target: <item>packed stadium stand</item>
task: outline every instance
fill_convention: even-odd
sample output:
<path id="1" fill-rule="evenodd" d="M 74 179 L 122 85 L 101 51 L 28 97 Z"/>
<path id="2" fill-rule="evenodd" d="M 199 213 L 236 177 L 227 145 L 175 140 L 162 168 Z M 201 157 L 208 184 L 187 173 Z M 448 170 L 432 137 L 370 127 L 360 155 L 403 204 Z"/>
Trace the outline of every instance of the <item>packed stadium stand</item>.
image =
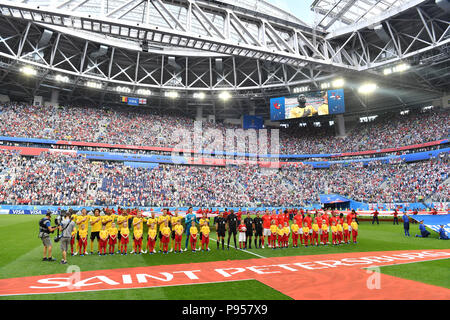
<path id="1" fill-rule="evenodd" d="M 316 169 L 307 164 L 285 165 L 275 171 L 248 164 L 237 166 L 192 166 L 168 164 L 161 164 L 155 168 L 133 168 L 121 162 L 92 161 L 74 153 L 70 154 L 45 152 L 35 157 L 26 157 L 13 150 L 2 150 L 1 156 L 0 191 L 0 204 L 60 205 L 155 206 L 201 206 L 206 203 L 211 207 L 289 206 L 306 205 L 319 202 L 319 193 L 333 193 L 342 195 L 357 201 L 369 203 L 382 202 L 417 202 L 424 199 L 443 202 L 449 201 L 449 189 L 446 183 L 450 169 L 448 152 L 424 161 L 409 163 L 402 161 L 380 161 L 333 164 L 327 169 Z M 68 139 L 76 141 L 171 147 L 176 143 L 170 139 L 174 129 L 193 130 L 193 119 L 142 113 L 134 113 L 94 108 L 69 107 L 65 108 L 39 107 L 20 104 L 7 104 L 2 107 L 0 130 L 1 136 L 56 139 Z M 299 153 L 357 151 L 393 147 L 424 143 L 448 137 L 449 123 L 448 110 L 395 116 L 386 116 L 369 123 L 360 123 L 345 139 L 328 134 L 326 128 L 282 130 L 281 151 L 292 153 Z M 208 124 L 207 127 L 223 130 L 235 127 L 221 124 Z M 110 149 L 91 148 L 102 152 Z M 67 151 L 77 149 L 66 145 Z"/>
<path id="2" fill-rule="evenodd" d="M 142 146 L 161 147 L 175 147 L 179 142 L 178 138 L 173 133 L 178 130 L 187 130 L 194 133 L 194 119 L 181 116 L 160 115 L 145 111 L 135 112 L 129 110 L 106 108 L 80 107 L 49 107 L 18 104 L 4 104 L 0 116 L 0 135 L 12 137 L 43 138 L 51 139 Z M 326 127 L 317 128 L 310 126 L 304 128 L 294 124 L 285 129 L 281 128 L 280 139 L 280 154 L 321 154 L 349 152 L 400 147 L 434 141 L 448 137 L 448 131 L 450 127 L 450 110 L 433 112 L 412 112 L 405 115 L 391 112 L 377 118 L 373 122 L 359 123 L 344 137 L 336 137 L 334 130 Z M 202 124 L 204 130 L 211 129 L 218 129 L 225 138 L 227 129 L 238 129 L 236 125 L 206 122 Z"/>

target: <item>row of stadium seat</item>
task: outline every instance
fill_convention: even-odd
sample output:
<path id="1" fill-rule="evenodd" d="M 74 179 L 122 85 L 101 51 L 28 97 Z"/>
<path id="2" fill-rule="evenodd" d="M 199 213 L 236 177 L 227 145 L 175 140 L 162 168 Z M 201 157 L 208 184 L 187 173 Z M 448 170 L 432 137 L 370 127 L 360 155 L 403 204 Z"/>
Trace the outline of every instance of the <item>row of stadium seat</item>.
<path id="1" fill-rule="evenodd" d="M 450 170 L 449 154 L 437 159 L 407 164 L 400 162 L 392 164 L 385 164 L 376 162 L 364 167 L 359 164 L 351 165 L 335 165 L 328 169 L 314 169 L 309 165 L 291 166 L 284 166 L 279 170 L 269 170 L 250 165 L 223 167 L 215 167 L 172 165 L 159 165 L 157 169 L 141 168 L 133 168 L 120 162 L 92 162 L 75 154 L 69 155 L 45 152 L 36 157 L 23 157 L 19 153 L 8 150 L 0 150 L 0 204 L 63 205 L 109 205 L 132 206 L 197 206 L 224 207 L 228 206 L 249 207 L 258 205 L 275 206 L 303 206 L 319 202 L 319 193 L 336 193 L 357 201 L 369 203 L 382 202 L 416 202 L 423 197 L 437 202 L 450 200 L 450 188 L 444 182 L 448 179 Z"/>

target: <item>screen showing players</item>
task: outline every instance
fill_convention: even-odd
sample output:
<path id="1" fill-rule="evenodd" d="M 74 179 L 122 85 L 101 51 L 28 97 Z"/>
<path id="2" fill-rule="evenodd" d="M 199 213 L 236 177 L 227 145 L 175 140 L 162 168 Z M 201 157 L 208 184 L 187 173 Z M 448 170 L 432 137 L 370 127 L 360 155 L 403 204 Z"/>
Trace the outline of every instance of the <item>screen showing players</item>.
<path id="1" fill-rule="evenodd" d="M 335 89 L 331 90 L 327 90 L 302 93 L 285 97 L 272 98 L 270 102 L 271 120 L 276 121 L 290 119 L 309 117 L 343 113 L 345 112 L 344 91 L 343 89 Z"/>

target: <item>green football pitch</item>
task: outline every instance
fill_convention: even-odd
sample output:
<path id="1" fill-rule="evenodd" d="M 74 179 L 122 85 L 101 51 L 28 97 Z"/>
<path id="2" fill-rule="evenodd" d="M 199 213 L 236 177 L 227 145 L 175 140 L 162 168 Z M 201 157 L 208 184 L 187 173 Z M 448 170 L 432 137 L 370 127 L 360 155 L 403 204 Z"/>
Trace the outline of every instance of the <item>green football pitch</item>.
<path id="1" fill-rule="evenodd" d="M 394 225 L 390 222 L 382 222 L 378 225 L 373 225 L 369 222 L 360 222 L 358 243 L 335 246 L 304 247 L 273 250 L 271 249 L 227 250 L 217 249 L 214 228 L 212 228 L 210 247 L 211 251 L 191 253 L 189 250 L 181 254 L 156 254 L 97 256 L 97 243 L 94 244 L 94 255 L 68 257 L 68 262 L 79 266 L 83 271 L 163 265 L 217 261 L 253 259 L 263 257 L 295 256 L 304 255 L 334 254 L 339 253 L 402 250 L 445 249 L 450 248 L 450 241 L 438 240 L 438 234 L 432 231 L 429 238 L 415 238 L 414 234 L 419 232 L 417 224 L 412 224 L 410 229 L 411 237 L 404 237 L 402 224 Z M 1 297 L 0 299 L 128 299 L 149 299 L 156 300 L 160 299 L 179 300 L 185 299 L 202 300 L 243 300 L 262 299 L 279 300 L 290 299 L 289 297 L 255 280 L 155 288 L 147 288 L 93 292 Z M 2 245 L 0 249 L 0 279 L 62 273 L 66 273 L 67 265 L 60 265 L 61 254 L 58 243 L 53 245 L 53 256 L 58 260 L 53 262 L 42 262 L 43 247 L 38 235 L 38 223 L 40 216 L 22 216 L 6 215 L 0 217 L 0 232 L 2 236 Z M 450 268 L 450 259 L 382 267 L 380 272 L 404 278 L 444 287 L 450 288 L 448 277 L 442 277 Z M 130 244 L 127 251 L 131 251 Z M 184 238 L 181 245 L 184 246 Z"/>

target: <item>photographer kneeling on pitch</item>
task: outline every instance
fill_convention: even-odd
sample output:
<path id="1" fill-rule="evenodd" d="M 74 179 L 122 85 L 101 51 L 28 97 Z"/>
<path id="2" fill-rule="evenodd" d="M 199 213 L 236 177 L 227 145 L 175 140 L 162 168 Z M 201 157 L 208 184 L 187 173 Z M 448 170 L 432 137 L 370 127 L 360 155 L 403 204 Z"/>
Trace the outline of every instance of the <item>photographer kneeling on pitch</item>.
<path id="1" fill-rule="evenodd" d="M 39 238 L 41 239 L 44 246 L 43 255 L 43 261 L 53 261 L 57 260 L 52 257 L 52 245 L 50 237 L 50 233 L 53 233 L 57 228 L 56 226 L 52 227 L 50 217 L 51 217 L 51 213 L 52 212 L 48 211 L 45 217 L 40 220 L 39 223 Z"/>
<path id="2" fill-rule="evenodd" d="M 75 223 L 71 218 L 71 214 L 68 212 L 62 212 L 61 215 L 62 219 L 59 224 L 59 230 L 61 233 L 56 239 L 55 237 L 55 242 L 61 241 L 60 246 L 62 253 L 62 257 L 61 264 L 66 264 L 67 262 L 67 252 L 70 244 L 72 231 L 75 227 Z"/>

